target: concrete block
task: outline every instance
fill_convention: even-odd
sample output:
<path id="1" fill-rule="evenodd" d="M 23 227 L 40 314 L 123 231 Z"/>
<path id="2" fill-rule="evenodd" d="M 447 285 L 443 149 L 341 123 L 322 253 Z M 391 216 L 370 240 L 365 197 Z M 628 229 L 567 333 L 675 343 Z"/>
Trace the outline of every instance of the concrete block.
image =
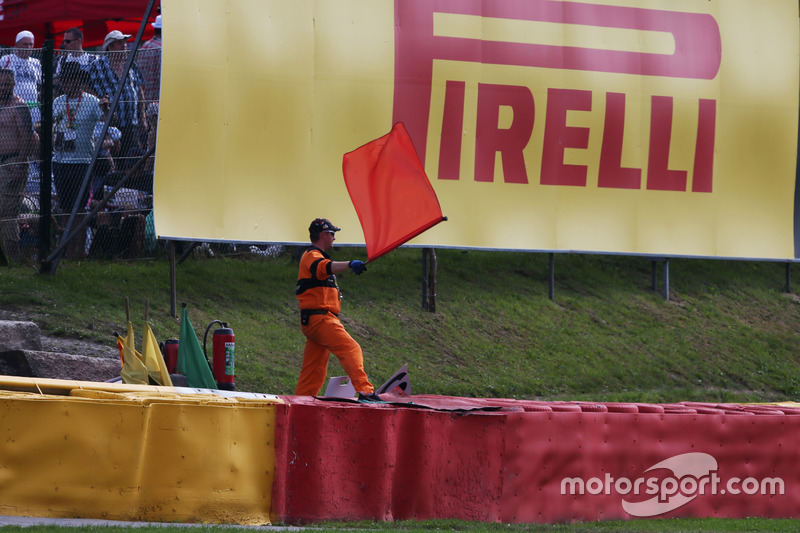
<path id="1" fill-rule="evenodd" d="M 100 382 L 105 382 L 121 374 L 121 364 L 119 359 L 75 355 L 29 350 L 10 350 L 0 352 L 0 374 L 15 376 L 74 380 Z"/>
<path id="2" fill-rule="evenodd" d="M 42 350 L 42 344 L 40 331 L 38 327 L 35 323 L 26 321 L 12 321 L 0 320 L 0 352 L 12 350 Z"/>

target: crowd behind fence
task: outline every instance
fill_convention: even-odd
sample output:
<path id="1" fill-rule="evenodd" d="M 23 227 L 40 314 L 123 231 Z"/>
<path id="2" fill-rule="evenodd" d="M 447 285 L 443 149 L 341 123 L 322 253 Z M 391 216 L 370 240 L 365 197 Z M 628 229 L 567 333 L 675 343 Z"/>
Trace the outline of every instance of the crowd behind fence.
<path id="1" fill-rule="evenodd" d="M 1 262 L 26 262 L 39 260 L 39 254 L 61 239 L 70 216 L 75 211 L 77 220 L 88 216 L 96 206 L 101 205 L 84 230 L 70 241 L 63 257 L 72 258 L 140 257 L 154 254 L 157 246 L 152 219 L 154 154 L 155 147 L 159 108 L 160 48 L 140 48 L 127 77 L 123 76 L 128 54 L 124 38 L 120 44 L 97 52 L 56 50 L 51 61 L 43 60 L 43 50 L 11 48 L 0 52 L 0 242 Z M 105 135 L 100 139 L 118 85 L 123 78 L 125 82 Z M 43 249 L 38 225 L 48 219 L 52 229 L 50 244 Z M 45 97 L 48 68 L 52 74 L 52 93 L 50 99 Z M 81 191 L 98 143 L 100 148 L 85 188 Z M 51 121 L 44 111 L 49 104 L 52 110 Z M 47 217 L 44 203 L 48 203 L 51 216 Z"/>

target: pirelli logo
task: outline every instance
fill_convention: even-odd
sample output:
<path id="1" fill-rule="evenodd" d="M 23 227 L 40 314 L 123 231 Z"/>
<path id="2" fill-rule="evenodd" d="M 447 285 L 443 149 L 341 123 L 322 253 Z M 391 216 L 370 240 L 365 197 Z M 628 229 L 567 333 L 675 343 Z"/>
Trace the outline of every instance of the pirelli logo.
<path id="1" fill-rule="evenodd" d="M 495 182 L 496 164 L 500 161 L 504 183 L 649 190 L 709 193 L 713 191 L 717 109 L 717 98 L 692 95 L 692 87 L 715 82 L 721 66 L 721 38 L 718 23 L 711 14 L 551 0 L 395 0 L 395 78 L 393 120 L 404 122 L 424 162 L 430 145 L 438 147 L 438 172 L 432 176 L 440 180 L 460 180 L 467 173 L 477 182 Z M 464 71 L 479 72 L 475 79 L 434 79 L 436 64 L 460 64 Z M 520 72 L 548 73 L 543 88 L 533 74 L 520 74 L 520 83 L 502 76 L 495 82 L 481 71 L 500 67 Z M 554 73 L 583 72 L 588 80 L 603 78 L 600 87 L 554 82 Z M 639 166 L 625 165 L 622 154 L 626 143 L 637 143 L 644 155 Z M 647 112 L 640 127 L 625 131 L 632 99 Z M 593 126 L 574 126 L 568 117 L 579 112 L 603 113 Z M 677 116 L 691 115 L 692 131 L 674 132 L 673 122 Z M 692 155 L 679 166 L 672 163 L 676 142 Z M 575 164 L 565 154 L 585 149 L 591 161 Z M 464 172 L 464 149 L 474 152 L 469 173 Z M 434 87 L 444 96 L 442 106 L 431 106 Z M 465 121 L 473 125 L 474 135 L 466 135 Z M 589 137 L 602 139 L 590 150 Z M 536 125 L 543 131 L 533 146 Z M 647 90 L 630 91 L 639 84 Z"/>

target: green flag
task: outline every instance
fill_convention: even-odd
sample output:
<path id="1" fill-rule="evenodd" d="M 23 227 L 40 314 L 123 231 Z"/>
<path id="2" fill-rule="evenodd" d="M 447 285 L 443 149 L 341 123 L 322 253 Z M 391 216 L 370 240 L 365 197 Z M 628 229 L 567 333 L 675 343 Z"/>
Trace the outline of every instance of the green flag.
<path id="1" fill-rule="evenodd" d="M 184 305 L 182 313 L 177 363 L 177 371 L 187 377 L 188 385 L 195 388 L 217 389 L 217 385 L 192 325 L 189 320 L 186 307 Z"/>

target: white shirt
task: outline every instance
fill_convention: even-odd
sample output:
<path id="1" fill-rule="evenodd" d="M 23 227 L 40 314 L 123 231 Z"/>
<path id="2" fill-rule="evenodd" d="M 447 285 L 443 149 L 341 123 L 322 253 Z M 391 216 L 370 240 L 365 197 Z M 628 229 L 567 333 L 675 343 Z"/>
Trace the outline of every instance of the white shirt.
<path id="1" fill-rule="evenodd" d="M 88 70 L 88 67 L 98 58 L 93 54 L 85 52 L 79 55 L 74 55 L 69 53 L 56 62 L 56 66 L 54 76 L 59 76 L 62 67 L 65 62 L 75 62 L 79 64 L 83 70 Z"/>
<path id="2" fill-rule="evenodd" d="M 21 59 L 17 54 L 8 54 L 0 57 L 0 68 L 11 69 L 15 75 L 15 94 L 27 102 L 39 102 L 39 95 L 38 91 L 42 81 L 42 70 L 40 61 L 35 58 Z"/>

